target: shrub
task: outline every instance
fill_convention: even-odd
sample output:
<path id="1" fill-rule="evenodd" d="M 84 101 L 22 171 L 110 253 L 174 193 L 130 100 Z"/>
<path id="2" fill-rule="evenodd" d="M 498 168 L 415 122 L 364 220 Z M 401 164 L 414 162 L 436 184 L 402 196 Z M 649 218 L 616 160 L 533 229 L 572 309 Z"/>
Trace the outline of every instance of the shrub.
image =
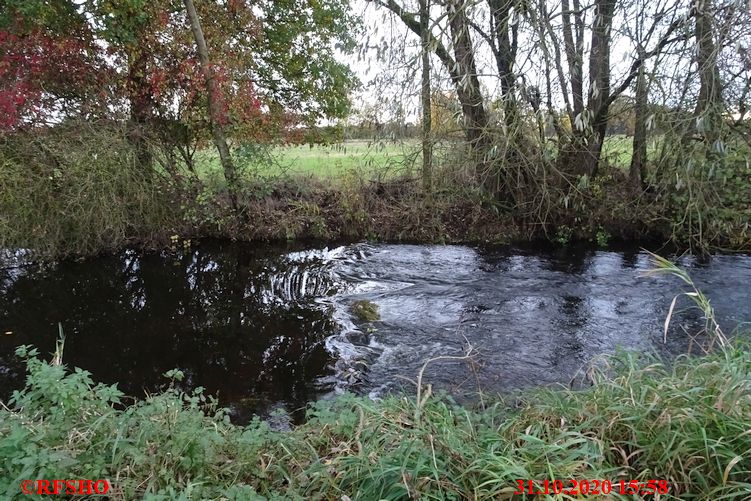
<path id="1" fill-rule="evenodd" d="M 29 248 L 40 254 L 53 256 L 91 254 L 124 246 L 134 240 L 147 240 L 158 234 L 166 233 L 177 223 L 168 184 L 161 180 L 151 166 L 138 165 L 136 151 L 128 140 L 125 125 L 112 122 L 91 123 L 76 120 L 46 130 L 0 136 L 0 248 Z"/>

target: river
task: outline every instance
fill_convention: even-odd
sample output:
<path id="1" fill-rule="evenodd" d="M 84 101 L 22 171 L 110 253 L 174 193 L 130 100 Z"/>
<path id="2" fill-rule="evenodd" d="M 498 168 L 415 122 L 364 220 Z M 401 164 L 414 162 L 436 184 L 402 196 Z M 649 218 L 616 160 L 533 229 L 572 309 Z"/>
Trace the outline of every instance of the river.
<path id="1" fill-rule="evenodd" d="M 644 276 L 651 266 L 649 255 L 635 247 L 604 251 L 585 247 L 352 244 L 346 245 L 302 244 L 266 245 L 206 241 L 152 254 L 129 250 L 80 262 L 68 261 L 50 265 L 5 265 L 0 271 L 0 398 L 5 399 L 24 384 L 24 364 L 13 355 L 16 345 L 33 344 L 47 357 L 53 350 L 60 325 L 65 335 L 64 363 L 91 371 L 95 380 L 115 384 L 129 395 L 140 396 L 166 387 L 164 372 L 176 367 L 184 372 L 183 388 L 202 387 L 230 409 L 235 422 L 246 422 L 255 414 L 267 417 L 281 408 L 298 422 L 308 402 L 350 390 L 376 397 L 397 389 L 413 390 L 412 382 L 425 360 L 441 356 L 460 356 L 472 347 L 472 360 L 438 360 L 427 367 L 423 381 L 465 403 L 479 397 L 547 384 L 583 384 L 585 368 L 600 355 L 623 349 L 653 352 L 667 358 L 689 350 L 690 336 L 704 324 L 700 314 L 681 301 L 664 344 L 662 327 L 672 298 L 685 288 L 676 278 Z M 710 298 L 727 333 L 751 318 L 751 255 L 718 255 L 705 262 L 689 256 L 677 259 Z M 356 301 L 369 301 L 378 306 L 380 319 L 370 323 L 357 319 L 350 308 Z"/>

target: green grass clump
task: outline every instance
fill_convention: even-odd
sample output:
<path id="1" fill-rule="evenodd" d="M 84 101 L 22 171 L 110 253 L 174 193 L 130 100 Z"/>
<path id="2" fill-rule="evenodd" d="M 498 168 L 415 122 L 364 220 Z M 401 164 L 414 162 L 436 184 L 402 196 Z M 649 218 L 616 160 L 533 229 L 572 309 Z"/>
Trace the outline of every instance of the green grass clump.
<path id="1" fill-rule="evenodd" d="M 274 431 L 258 420 L 245 427 L 235 426 L 199 389 L 188 394 L 172 389 L 122 408 L 123 395 L 113 386 L 94 384 L 86 371 L 67 372 L 63 367 L 40 361 L 27 346 L 19 350 L 28 359 L 27 387 L 14 395 L 10 408 L 0 409 L 0 496 L 9 499 L 20 496 L 19 481 L 30 478 L 109 478 L 113 484 L 112 499 L 345 499 L 522 499 L 514 494 L 517 479 L 550 479 L 667 480 L 671 491 L 660 499 L 749 499 L 751 485 L 751 353 L 735 345 L 703 358 L 681 357 L 669 367 L 652 358 L 620 353 L 592 372 L 593 386 L 581 391 L 543 389 L 525 395 L 515 410 L 500 404 L 477 410 L 461 407 L 446 398 L 431 396 L 418 405 L 413 398 L 391 396 L 379 402 L 349 395 L 312 405 L 307 422 L 287 432 Z"/>

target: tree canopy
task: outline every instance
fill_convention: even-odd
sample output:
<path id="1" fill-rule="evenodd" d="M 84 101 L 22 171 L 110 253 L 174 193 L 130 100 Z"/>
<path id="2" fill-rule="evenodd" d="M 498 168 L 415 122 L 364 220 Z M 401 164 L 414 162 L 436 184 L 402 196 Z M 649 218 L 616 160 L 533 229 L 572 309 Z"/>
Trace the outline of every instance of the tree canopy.
<path id="1" fill-rule="evenodd" d="M 3 129 L 24 128 L 72 117 L 130 119 L 137 124 L 177 122 L 200 130 L 207 121 L 205 101 L 206 95 L 194 42 L 182 3 L 175 0 L 5 0 L 0 11 L 0 110 L 4 111 L 0 125 Z M 355 48 L 357 19 L 350 13 L 348 1 L 288 0 L 207 0 L 195 2 L 211 52 L 212 68 L 219 87 L 223 120 L 235 136 L 269 141 L 290 125 L 345 115 L 349 109 L 349 94 L 356 81 L 350 69 L 335 58 L 336 49 L 347 53 Z"/>

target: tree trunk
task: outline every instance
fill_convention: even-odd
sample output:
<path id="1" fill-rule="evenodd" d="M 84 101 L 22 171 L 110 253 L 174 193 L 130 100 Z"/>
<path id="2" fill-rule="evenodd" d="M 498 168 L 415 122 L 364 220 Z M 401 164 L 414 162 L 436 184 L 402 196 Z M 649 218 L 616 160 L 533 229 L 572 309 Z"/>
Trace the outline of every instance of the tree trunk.
<path id="1" fill-rule="evenodd" d="M 129 140 L 135 149 L 137 161 L 144 171 L 151 175 L 152 154 L 148 142 L 149 127 L 154 116 L 154 103 L 146 77 L 146 68 L 148 60 L 143 48 L 139 48 L 129 54 L 127 87 L 130 104 L 130 122 L 131 126 L 128 135 Z"/>
<path id="2" fill-rule="evenodd" d="M 221 110 L 217 101 L 219 93 L 210 63 L 207 45 L 204 37 L 199 18 L 192 0 L 183 0 L 185 5 L 195 40 L 206 87 L 210 125 L 215 145 L 219 154 L 233 211 L 237 211 L 238 207 L 237 194 L 237 174 L 222 126 L 219 119 Z"/>
<path id="3" fill-rule="evenodd" d="M 632 184 L 635 188 L 642 189 L 645 178 L 647 155 L 647 126 L 646 126 L 648 99 L 648 91 L 644 63 L 639 68 L 637 77 L 635 101 L 635 128 L 632 149 L 632 157 L 629 172 L 629 177 Z M 638 50 L 640 58 L 644 58 L 644 49 L 639 45 Z"/>
<path id="4" fill-rule="evenodd" d="M 558 81 L 565 106 L 566 113 L 573 122 L 573 112 L 571 106 L 571 101 L 569 97 L 567 80 L 563 69 L 559 39 L 552 26 L 550 21 L 550 17 L 546 7 L 546 0 L 539 0 L 538 8 L 540 18 L 538 24 L 540 41 L 546 63 L 546 78 L 548 102 L 548 109 L 549 113 L 554 113 L 552 103 L 552 93 L 550 64 L 551 56 L 547 47 L 548 40 L 553 48 L 553 59 L 558 77 Z M 562 138 L 563 134 L 559 133 L 559 143 Z M 557 129 L 557 132 L 562 132 Z"/>
<path id="5" fill-rule="evenodd" d="M 427 196 L 430 197 L 432 193 L 432 142 L 431 131 L 432 127 L 431 106 L 430 58 L 430 41 L 429 4 L 429 0 L 420 0 L 420 15 L 422 62 L 422 85 L 421 90 L 422 112 L 422 172 L 423 188 Z"/>
<path id="6" fill-rule="evenodd" d="M 514 91 L 516 86 L 515 63 L 518 44 L 518 23 L 511 23 L 512 8 L 516 4 L 511 0 L 487 0 L 493 20 L 493 36 L 495 40 L 495 56 L 504 107 L 504 121 L 507 133 L 511 136 L 508 142 L 510 146 L 506 148 L 506 165 L 513 163 L 518 152 L 519 141 L 524 139 L 520 134 L 518 104 Z"/>
<path id="7" fill-rule="evenodd" d="M 515 60 L 515 41 L 509 35 L 509 19 L 513 2 L 509 0 L 488 0 L 489 7 L 494 20 L 494 31 L 493 35 L 496 41 L 497 50 L 495 52 L 495 56 L 501 88 L 502 97 L 505 100 L 510 99 L 515 80 L 513 70 L 513 64 Z"/>
<path id="8" fill-rule="evenodd" d="M 569 76 L 571 84 L 571 89 L 573 101 L 573 113 L 572 120 L 583 111 L 584 107 L 583 86 L 583 45 L 579 29 L 579 25 L 583 22 L 578 0 L 574 2 L 575 7 L 574 14 L 575 25 L 572 26 L 570 5 L 568 0 L 562 0 L 562 15 L 564 46 L 569 69 Z"/>
<path id="9" fill-rule="evenodd" d="M 488 135 L 489 118 L 485 108 L 479 82 L 474 55 L 474 50 L 469 29 L 469 22 L 465 12 L 466 0 L 450 0 L 447 4 L 450 30 L 453 46 L 457 78 L 454 82 L 465 120 L 465 128 L 470 147 L 478 176 L 485 186 L 493 192 L 497 192 L 497 187 L 491 175 L 489 157 L 490 141 Z"/>
<path id="10" fill-rule="evenodd" d="M 721 92 L 722 88 L 717 61 L 717 51 L 714 41 L 712 15 L 710 11 L 712 0 L 697 0 L 694 8 L 695 26 L 695 35 L 697 47 L 697 59 L 700 82 L 700 86 L 695 115 L 702 122 L 699 131 L 703 137 L 709 152 L 715 142 L 719 137 L 719 130 L 721 126 L 723 101 Z"/>
<path id="11" fill-rule="evenodd" d="M 605 132 L 601 131 L 602 127 L 598 127 L 590 134 L 576 134 L 573 140 L 572 149 L 568 161 L 572 171 L 580 175 L 585 175 L 591 179 L 597 175 L 598 165 L 601 154 L 605 136 Z"/>
<path id="12" fill-rule="evenodd" d="M 595 17 L 592 28 L 591 46 L 589 66 L 590 86 L 587 105 L 588 117 L 590 121 L 591 130 L 586 129 L 574 134 L 574 153 L 571 165 L 577 173 L 586 175 L 593 179 L 596 175 L 607 127 L 609 104 L 611 99 L 610 88 L 610 48 L 612 23 L 615 9 L 615 0 L 595 0 Z"/>

